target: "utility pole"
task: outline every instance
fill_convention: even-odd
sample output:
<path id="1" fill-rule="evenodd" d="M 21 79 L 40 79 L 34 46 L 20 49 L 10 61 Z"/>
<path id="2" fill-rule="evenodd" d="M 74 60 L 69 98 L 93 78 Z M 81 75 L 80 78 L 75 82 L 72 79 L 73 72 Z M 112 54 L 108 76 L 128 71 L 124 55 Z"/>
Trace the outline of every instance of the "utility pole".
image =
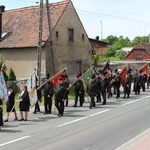
<path id="1" fill-rule="evenodd" d="M 55 69 L 54 58 L 53 45 L 53 33 L 51 23 L 50 9 L 49 4 L 49 0 L 46 0 L 47 15 L 48 22 L 49 34 L 50 48 L 51 58 L 52 60 L 50 61 L 52 61 L 53 75 L 55 74 Z"/>
<path id="2" fill-rule="evenodd" d="M 42 34 L 43 20 L 43 0 L 40 0 L 40 11 L 39 26 L 39 30 L 38 41 L 37 56 L 37 70 L 38 82 L 39 87 L 40 86 L 41 72 L 41 61 L 42 47 Z"/>
<path id="3" fill-rule="evenodd" d="M 40 10 L 39 25 L 39 30 L 38 41 L 37 56 L 37 72 L 38 80 L 38 84 L 40 87 L 41 71 L 41 63 L 42 47 L 42 39 L 43 23 L 43 0 L 40 0 Z M 47 17 L 48 21 L 49 38 L 50 44 L 50 49 L 51 57 L 53 72 L 53 76 L 55 73 L 54 57 L 53 46 L 53 36 L 51 35 L 53 35 L 52 31 L 53 33 L 51 25 L 50 10 L 49 0 L 46 0 Z"/>
<path id="4" fill-rule="evenodd" d="M 5 6 L 1 5 L 0 6 L 0 42 L 2 38 L 2 14 L 5 10 Z"/>

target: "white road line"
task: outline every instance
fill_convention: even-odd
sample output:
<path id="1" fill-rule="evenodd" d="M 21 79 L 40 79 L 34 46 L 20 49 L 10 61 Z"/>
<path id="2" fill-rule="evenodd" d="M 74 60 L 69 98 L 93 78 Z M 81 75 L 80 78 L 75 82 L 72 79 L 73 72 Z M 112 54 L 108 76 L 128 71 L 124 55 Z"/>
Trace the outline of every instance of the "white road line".
<path id="1" fill-rule="evenodd" d="M 108 109 L 94 114 L 89 115 L 89 117 L 92 117 L 106 112 L 110 110 Z"/>
<path id="2" fill-rule="evenodd" d="M 150 96 L 147 96 L 143 97 L 143 98 L 132 101 L 126 103 L 120 106 L 125 106 L 131 104 L 135 102 L 141 101 L 141 100 L 149 97 Z"/>
<path id="3" fill-rule="evenodd" d="M 0 147 L 13 143 L 18 141 L 31 137 L 29 135 L 27 136 L 25 136 L 11 141 L 1 144 L 0 143 Z"/>
<path id="4" fill-rule="evenodd" d="M 63 126 L 77 122 L 88 118 L 91 117 L 104 113 L 110 110 L 108 109 L 94 114 L 92 114 L 88 116 L 77 119 L 63 124 L 57 126 L 58 128 Z"/>

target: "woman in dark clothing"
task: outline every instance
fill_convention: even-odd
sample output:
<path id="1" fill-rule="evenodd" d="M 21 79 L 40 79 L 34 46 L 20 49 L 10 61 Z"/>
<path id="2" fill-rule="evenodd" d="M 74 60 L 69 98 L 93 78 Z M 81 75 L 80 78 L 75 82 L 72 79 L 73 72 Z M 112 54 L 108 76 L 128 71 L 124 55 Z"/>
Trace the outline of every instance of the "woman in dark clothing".
<path id="1" fill-rule="evenodd" d="M 14 120 L 18 120 L 17 115 L 15 109 L 15 108 L 12 107 L 14 106 L 15 102 L 15 94 L 11 86 L 10 88 L 9 86 L 8 91 L 9 98 L 6 104 L 7 108 L 6 106 L 7 117 L 5 121 L 4 119 L 4 122 L 8 122 L 9 116 L 9 115 L 11 111 L 14 112 L 15 118 Z M 11 109 L 13 108 L 13 110 Z"/>
<path id="2" fill-rule="evenodd" d="M 27 90 L 27 86 L 23 86 L 22 89 L 22 91 L 19 98 L 21 98 L 15 102 L 20 102 L 19 106 L 20 110 L 21 119 L 18 121 L 24 121 L 22 120 L 27 121 L 28 113 L 30 105 L 30 103 L 29 94 Z M 25 113 L 25 117 L 24 119 L 23 112 Z"/>
<path id="3" fill-rule="evenodd" d="M 3 127 L 3 110 L 1 106 L 2 104 L 2 97 L 0 95 L 0 130 L 2 125 Z"/>

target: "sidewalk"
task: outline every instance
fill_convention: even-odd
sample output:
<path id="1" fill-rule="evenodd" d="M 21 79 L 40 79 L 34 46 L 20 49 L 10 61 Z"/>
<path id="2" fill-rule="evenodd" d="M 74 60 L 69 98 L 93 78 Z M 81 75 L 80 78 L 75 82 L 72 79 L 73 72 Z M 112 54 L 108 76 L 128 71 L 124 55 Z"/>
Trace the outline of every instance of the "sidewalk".
<path id="1" fill-rule="evenodd" d="M 128 141 L 116 149 L 114 150 L 150 150 L 150 128 L 146 130 L 132 139 Z"/>

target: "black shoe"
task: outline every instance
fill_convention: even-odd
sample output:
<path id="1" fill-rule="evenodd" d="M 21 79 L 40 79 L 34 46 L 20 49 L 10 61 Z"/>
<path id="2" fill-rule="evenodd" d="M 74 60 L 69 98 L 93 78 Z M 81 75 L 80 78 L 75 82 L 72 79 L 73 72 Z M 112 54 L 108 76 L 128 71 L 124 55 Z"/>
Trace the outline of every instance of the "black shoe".
<path id="1" fill-rule="evenodd" d="M 45 112 L 44 115 L 48 114 L 49 113 Z"/>
<path id="2" fill-rule="evenodd" d="M 24 121 L 28 121 L 26 118 Z"/>
<path id="3" fill-rule="evenodd" d="M 73 107 L 76 107 L 76 105 L 73 105 Z"/>
<path id="4" fill-rule="evenodd" d="M 121 97 L 125 99 L 127 97 Z"/>
<path id="5" fill-rule="evenodd" d="M 93 107 L 89 106 L 90 109 Z"/>
<path id="6" fill-rule="evenodd" d="M 106 103 L 102 103 L 102 105 L 106 105 Z"/>
<path id="7" fill-rule="evenodd" d="M 36 114 L 35 110 L 33 113 L 34 114 Z"/>
<path id="8" fill-rule="evenodd" d="M 63 115 L 61 114 L 56 115 L 59 117 L 60 117 Z"/>
<path id="9" fill-rule="evenodd" d="M 17 121 L 18 120 L 17 116 L 14 120 L 15 121 Z"/>
<path id="10" fill-rule="evenodd" d="M 5 120 L 4 121 L 4 122 L 8 122 L 8 119 L 7 119 Z"/>
<path id="11" fill-rule="evenodd" d="M 23 118 L 18 121 L 24 121 L 24 118 Z"/>

